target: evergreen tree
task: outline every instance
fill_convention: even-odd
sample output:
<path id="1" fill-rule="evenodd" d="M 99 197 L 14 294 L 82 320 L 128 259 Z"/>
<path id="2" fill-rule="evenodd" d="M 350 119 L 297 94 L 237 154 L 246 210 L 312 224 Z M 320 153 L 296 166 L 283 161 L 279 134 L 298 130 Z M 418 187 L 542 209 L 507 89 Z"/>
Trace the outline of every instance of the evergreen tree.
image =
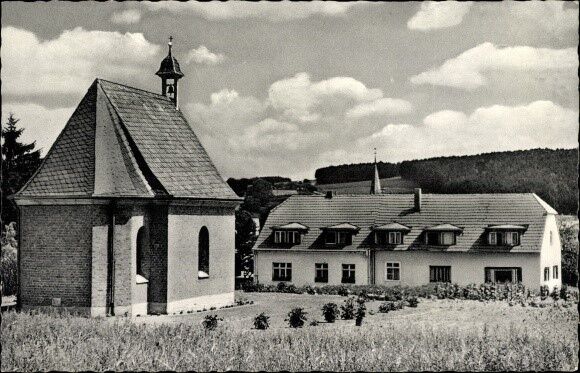
<path id="1" fill-rule="evenodd" d="M 36 143 L 34 142 L 27 144 L 18 141 L 24 130 L 25 129 L 16 127 L 19 120 L 10 113 L 5 126 L 1 131 L 2 143 L 2 181 L 1 185 L 2 195 L 2 222 L 6 224 L 17 220 L 17 209 L 13 201 L 6 198 L 18 191 L 29 179 L 40 164 L 40 150 L 35 149 Z"/>

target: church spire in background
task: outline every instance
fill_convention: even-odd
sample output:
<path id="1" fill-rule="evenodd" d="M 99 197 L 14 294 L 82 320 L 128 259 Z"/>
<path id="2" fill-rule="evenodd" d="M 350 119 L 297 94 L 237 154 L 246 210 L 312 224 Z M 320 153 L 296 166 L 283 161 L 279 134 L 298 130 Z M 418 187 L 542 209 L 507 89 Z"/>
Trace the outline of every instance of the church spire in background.
<path id="1" fill-rule="evenodd" d="M 378 170 L 376 155 L 376 148 L 374 148 L 374 156 L 375 154 L 374 163 L 374 177 L 371 183 L 370 194 L 380 194 L 382 193 L 381 188 L 379 175 Z"/>

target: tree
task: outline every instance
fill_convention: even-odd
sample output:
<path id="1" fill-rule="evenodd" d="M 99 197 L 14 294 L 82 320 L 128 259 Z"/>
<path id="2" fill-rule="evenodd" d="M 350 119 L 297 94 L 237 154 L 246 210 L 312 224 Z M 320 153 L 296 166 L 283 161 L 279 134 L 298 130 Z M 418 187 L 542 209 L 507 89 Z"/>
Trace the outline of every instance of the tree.
<path id="1" fill-rule="evenodd" d="M 1 186 L 2 192 L 2 222 L 9 223 L 17 220 L 17 209 L 13 201 L 7 199 L 8 196 L 18 191 L 32 175 L 40 164 L 40 150 L 35 149 L 36 143 L 34 142 L 28 144 L 18 141 L 24 130 L 25 129 L 16 127 L 19 120 L 14 117 L 13 113 L 10 113 L 5 127 L 2 129 L 1 136 L 3 141 L 1 150 L 2 152 L 2 182 Z"/>
<path id="2" fill-rule="evenodd" d="M 256 226 L 252 218 L 252 216 L 249 212 L 242 209 L 238 209 L 235 214 L 235 255 L 236 273 L 239 273 L 243 271 L 246 273 L 253 272 L 253 257 L 252 248 L 256 240 Z"/>

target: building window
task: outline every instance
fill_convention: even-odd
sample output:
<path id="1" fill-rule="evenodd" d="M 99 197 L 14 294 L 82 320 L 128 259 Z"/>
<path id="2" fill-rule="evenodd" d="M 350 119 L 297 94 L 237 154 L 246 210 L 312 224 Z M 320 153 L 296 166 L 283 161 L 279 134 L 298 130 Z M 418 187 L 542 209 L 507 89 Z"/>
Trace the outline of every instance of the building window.
<path id="1" fill-rule="evenodd" d="M 507 232 L 506 235 L 506 241 L 505 243 L 512 246 L 519 245 L 519 233 L 517 232 Z"/>
<path id="2" fill-rule="evenodd" d="M 333 231 L 327 231 L 325 234 L 325 243 L 331 245 L 341 244 L 342 245 L 348 245 L 352 243 L 351 235 L 349 232 Z"/>
<path id="3" fill-rule="evenodd" d="M 342 264 L 342 283 L 355 283 L 355 264 Z"/>
<path id="4" fill-rule="evenodd" d="M 430 266 L 430 282 L 451 282 L 451 267 L 449 266 Z"/>
<path id="5" fill-rule="evenodd" d="M 198 278 L 208 278 L 210 273 L 209 268 L 209 233 L 207 227 L 204 226 L 200 229 L 198 241 Z"/>
<path id="6" fill-rule="evenodd" d="M 453 232 L 427 232 L 425 236 L 426 240 L 426 244 L 433 245 L 441 245 L 448 246 L 456 244 L 456 234 Z"/>
<path id="7" fill-rule="evenodd" d="M 387 262 L 386 264 L 386 268 L 385 277 L 387 281 L 399 281 L 400 279 L 400 263 L 398 262 Z"/>
<path id="8" fill-rule="evenodd" d="M 292 279 L 292 263 L 285 263 L 273 262 L 273 268 L 272 281 L 291 281 Z"/>
<path id="9" fill-rule="evenodd" d="M 549 281 L 550 279 L 550 271 L 549 267 L 545 267 L 544 270 L 544 281 Z"/>
<path id="10" fill-rule="evenodd" d="M 402 236 L 401 232 L 389 232 L 388 235 L 388 243 L 391 244 L 401 244 L 402 242 Z"/>
<path id="11" fill-rule="evenodd" d="M 515 246 L 520 244 L 520 236 L 519 232 L 489 232 L 488 237 L 488 245 L 504 245 Z"/>
<path id="12" fill-rule="evenodd" d="M 137 235 L 136 254 L 136 274 L 142 276 L 146 278 L 145 267 L 146 236 L 145 227 L 141 227 L 138 231 Z"/>
<path id="13" fill-rule="evenodd" d="M 284 244 L 300 244 L 301 237 L 300 232 L 296 231 L 275 231 L 274 234 L 274 239 L 275 243 Z"/>
<path id="14" fill-rule="evenodd" d="M 521 267 L 485 267 L 485 282 L 501 283 L 512 282 L 522 282 L 522 271 Z"/>
<path id="15" fill-rule="evenodd" d="M 554 265 L 556 266 L 553 266 L 553 274 L 552 272 L 553 279 L 558 279 L 559 277 L 559 270 L 558 265 Z"/>
<path id="16" fill-rule="evenodd" d="M 328 281 L 328 264 L 326 263 L 315 263 L 315 282 L 322 283 L 327 283 Z"/>
<path id="17" fill-rule="evenodd" d="M 553 231 L 550 231 L 549 239 L 550 241 L 550 245 L 553 245 Z"/>

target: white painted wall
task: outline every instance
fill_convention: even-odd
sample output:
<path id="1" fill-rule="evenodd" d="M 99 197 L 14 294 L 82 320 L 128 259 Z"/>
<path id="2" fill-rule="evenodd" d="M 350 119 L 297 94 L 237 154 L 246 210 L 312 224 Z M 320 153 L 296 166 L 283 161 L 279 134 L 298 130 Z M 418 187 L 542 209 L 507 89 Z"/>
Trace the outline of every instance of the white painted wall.
<path id="1" fill-rule="evenodd" d="M 540 258 L 540 279 L 542 285 L 547 285 L 552 291 L 555 286 L 561 288 L 562 269 L 561 266 L 561 242 L 556 220 L 556 216 L 552 214 L 548 214 L 546 217 L 546 222 L 542 242 L 542 248 Z M 544 267 L 549 267 L 550 278 L 549 281 L 544 281 Z M 557 265 L 558 267 L 558 278 L 554 279 L 553 267 Z M 552 242 L 550 242 L 550 232 L 552 232 Z"/>
<path id="2" fill-rule="evenodd" d="M 405 251 L 382 251 L 376 253 L 376 284 L 393 285 L 402 285 L 415 286 L 429 283 L 429 266 L 451 266 L 451 282 L 464 285 L 473 283 L 480 284 L 485 281 L 485 267 L 522 267 L 522 283 L 533 290 L 540 287 L 539 277 L 540 255 L 536 253 L 480 253 Z M 385 269 L 387 261 L 397 261 L 401 263 L 401 281 L 385 281 Z"/>
<path id="3" fill-rule="evenodd" d="M 272 250 L 264 251 L 255 251 L 255 256 L 254 261 L 255 271 L 254 275 L 258 282 L 264 284 L 276 284 L 280 281 L 272 281 L 273 262 L 281 262 L 292 263 L 292 281 L 287 282 L 297 286 L 310 285 L 322 286 L 323 285 L 334 285 L 341 284 L 342 272 L 342 264 L 355 264 L 355 284 L 360 285 L 368 284 L 368 272 L 366 251 L 347 252 L 335 251 L 288 251 L 280 250 L 276 251 Z M 315 263 L 328 263 L 329 271 L 329 279 L 328 283 L 314 283 L 315 271 Z"/>
<path id="4" fill-rule="evenodd" d="M 235 219 L 234 215 L 185 214 L 195 212 L 195 210 L 187 211 L 184 207 L 180 211 L 170 210 L 168 218 L 168 252 L 167 313 L 183 310 L 214 307 L 234 303 L 234 278 L 235 266 L 234 262 L 235 248 Z M 199 231 L 203 226 L 207 226 L 209 233 L 210 269 L 209 278 L 198 279 L 198 243 Z"/>

